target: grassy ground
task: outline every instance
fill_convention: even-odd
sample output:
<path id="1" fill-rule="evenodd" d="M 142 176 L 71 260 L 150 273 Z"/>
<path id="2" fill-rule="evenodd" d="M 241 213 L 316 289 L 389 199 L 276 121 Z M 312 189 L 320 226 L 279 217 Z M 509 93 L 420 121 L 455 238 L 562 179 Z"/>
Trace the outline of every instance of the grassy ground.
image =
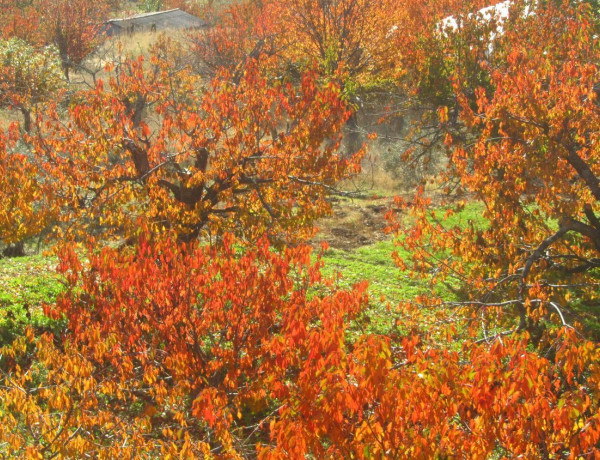
<path id="1" fill-rule="evenodd" d="M 43 304 L 53 302 L 63 287 L 55 269 L 57 262 L 55 258 L 38 255 L 26 257 L 6 259 L 0 259 L 0 346 L 9 342 L 16 336 L 20 335 L 26 325 L 31 325 L 37 329 L 43 330 L 53 327 L 54 323 L 44 316 L 42 309 Z"/>
<path id="2" fill-rule="evenodd" d="M 392 257 L 393 252 L 398 253 L 400 257 L 408 258 L 409 254 L 405 251 L 395 246 L 392 241 L 383 241 L 375 244 L 361 247 L 351 251 L 336 249 L 329 249 L 324 254 L 324 274 L 332 276 L 339 274 L 341 287 L 348 286 L 366 279 L 369 283 L 371 295 L 375 298 L 383 298 L 387 301 L 394 303 L 406 300 L 411 300 L 420 295 L 430 292 L 430 288 L 426 282 L 411 277 L 408 271 L 403 271 L 396 266 Z M 434 292 L 446 298 L 451 298 L 455 295 L 447 288 L 443 285 L 435 287 Z"/>

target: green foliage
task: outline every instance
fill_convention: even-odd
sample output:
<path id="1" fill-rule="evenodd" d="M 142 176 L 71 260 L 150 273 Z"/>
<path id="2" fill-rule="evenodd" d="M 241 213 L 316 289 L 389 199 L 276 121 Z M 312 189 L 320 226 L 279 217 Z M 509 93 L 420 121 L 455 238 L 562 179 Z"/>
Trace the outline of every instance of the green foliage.
<path id="1" fill-rule="evenodd" d="M 55 259 L 42 256 L 33 256 L 14 259 L 0 259 L 0 346 L 10 343 L 17 337 L 21 336 L 26 326 L 32 326 L 37 329 L 45 330 L 58 328 L 61 324 L 50 319 L 43 314 L 41 306 L 55 301 L 63 286 L 58 275 L 54 272 Z"/>
<path id="2" fill-rule="evenodd" d="M 138 9 L 143 13 L 147 13 L 164 10 L 165 8 L 164 0 L 143 0 L 139 6 L 138 4 Z"/>
<path id="3" fill-rule="evenodd" d="M 13 38 L 6 40 L 0 40 L 0 103 L 22 106 L 29 108 L 34 105 L 47 99 L 64 87 L 65 83 L 61 68 L 60 59 L 58 51 L 54 46 L 49 46 L 39 50 L 18 38 Z"/>

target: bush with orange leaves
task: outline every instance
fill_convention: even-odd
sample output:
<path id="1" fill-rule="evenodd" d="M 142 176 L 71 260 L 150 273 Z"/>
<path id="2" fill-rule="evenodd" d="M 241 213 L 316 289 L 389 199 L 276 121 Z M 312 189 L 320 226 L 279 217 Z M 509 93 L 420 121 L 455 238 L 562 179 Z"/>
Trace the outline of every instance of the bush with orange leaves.
<path id="1" fill-rule="evenodd" d="M 1 451 L 12 456 L 130 458 L 146 456 L 213 458 L 301 458 L 309 454 L 321 458 L 427 458 L 461 453 L 468 457 L 483 458 L 493 454 L 520 454 L 528 457 L 597 455 L 600 427 L 598 400 L 600 388 L 600 350 L 594 344 L 580 340 L 567 328 L 559 335 L 550 358 L 528 350 L 526 337 L 505 339 L 492 345 L 467 343 L 455 351 L 429 345 L 425 333 L 391 333 L 388 337 L 362 332 L 369 301 L 363 284 L 341 291 L 321 276 L 319 263 L 311 263 L 307 246 L 275 253 L 264 239 L 253 249 L 242 251 L 228 235 L 220 249 L 144 239 L 131 251 L 90 250 L 86 263 L 73 252 L 65 252 L 60 265 L 69 286 L 55 305 L 46 307 L 49 316 L 66 319 L 67 327 L 62 337 L 26 335 L 3 351 L 0 426 Z"/>

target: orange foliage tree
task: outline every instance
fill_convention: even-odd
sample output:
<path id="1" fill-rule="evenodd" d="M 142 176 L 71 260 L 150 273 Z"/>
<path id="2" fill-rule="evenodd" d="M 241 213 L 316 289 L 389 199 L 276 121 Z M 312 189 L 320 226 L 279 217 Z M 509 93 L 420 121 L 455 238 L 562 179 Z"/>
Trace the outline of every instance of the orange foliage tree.
<path id="1" fill-rule="evenodd" d="M 71 287 L 48 312 L 51 316 L 67 318 L 69 332 L 58 349 L 49 337 L 25 339 L 13 346 L 10 361 L 14 365 L 8 377 L 14 389 L 1 394 L 7 418 L 1 436 L 14 456 L 26 452 L 65 456 L 91 452 L 101 456 L 163 455 L 171 454 L 235 456 L 254 451 L 256 442 L 269 439 L 265 435 L 273 418 L 290 397 L 305 390 L 291 383 L 310 369 L 317 358 L 324 370 L 336 367 L 341 357 L 334 353 L 344 341 L 344 325 L 359 313 L 366 300 L 363 285 L 349 292 L 328 293 L 327 285 L 322 285 L 324 295 L 309 295 L 309 289 L 317 289 L 321 280 L 318 268 L 310 263 L 310 250 L 304 247 L 275 254 L 264 239 L 245 254 L 236 254 L 233 238 L 227 236 L 220 250 L 191 246 L 181 246 L 170 240 L 154 243 L 142 240 L 133 253 L 106 249 L 99 253 L 90 252 L 89 267 L 84 269 L 74 252 L 65 253 L 60 264 Z M 45 373 L 48 390 L 38 388 L 40 372 Z M 27 357 L 33 344 L 37 354 L 33 362 Z M 31 436 L 22 437 L 30 429 Z"/>
<path id="2" fill-rule="evenodd" d="M 313 0 L 258 1 L 249 0 L 224 11 L 216 28 L 197 34 L 197 54 L 210 67 L 226 66 L 230 68 L 258 51 L 279 57 L 276 63 L 278 72 L 292 72 L 316 65 L 320 74 L 329 76 L 340 75 L 353 77 L 378 78 L 380 73 L 393 65 L 394 42 L 388 38 L 399 11 L 396 2 L 365 0 L 335 0 L 326 2 Z"/>
<path id="3" fill-rule="evenodd" d="M 40 22 L 44 42 L 54 44 L 59 52 L 64 75 L 68 80 L 70 70 L 77 67 L 92 50 L 97 47 L 103 37 L 98 33 L 102 23 L 105 19 L 111 5 L 110 0 L 102 0 L 91 2 L 83 0 L 35 0 L 34 7 L 41 17 Z"/>
<path id="4" fill-rule="evenodd" d="M 426 458 L 461 454 L 474 457 L 521 455 L 538 458 L 596 456 L 600 430 L 598 399 L 600 388 L 600 351 L 596 345 L 579 339 L 567 328 L 561 334 L 549 359 L 529 350 L 527 338 L 508 338 L 493 345 L 467 343 L 456 351 L 431 346 L 423 333 L 394 331 L 387 336 L 364 333 L 367 300 L 365 283 L 344 292 L 333 287 L 310 261 L 310 250 L 303 246 L 275 254 L 264 239 L 244 253 L 235 250 L 235 240 L 227 235 L 220 250 L 181 244 L 167 239 L 151 242 L 143 237 L 134 251 L 90 250 L 85 264 L 72 252 L 65 252 L 60 263 L 69 287 L 56 304 L 47 308 L 48 315 L 67 320 L 67 331 L 58 342 L 48 335 L 37 338 L 30 332 L 4 351 L 0 434 L 6 452 L 15 456 L 79 456 L 83 454 L 127 458 L 146 455 L 228 458 L 299 458 L 307 456 L 343 458 Z"/>
<path id="5" fill-rule="evenodd" d="M 0 241 L 9 244 L 20 243 L 24 238 L 38 234 L 44 228 L 47 217 L 43 210 L 43 203 L 47 203 L 50 198 L 45 187 L 37 182 L 38 170 L 35 164 L 26 153 L 20 152 L 16 145 L 19 136 L 17 128 L 14 124 L 7 136 L 0 132 Z"/>
<path id="6" fill-rule="evenodd" d="M 299 64 L 316 61 L 324 74 L 330 74 L 339 71 L 352 77 L 363 75 L 372 75 L 381 71 L 391 64 L 390 57 L 394 44 L 388 39 L 388 35 L 393 26 L 398 9 L 396 2 L 365 0 L 335 0 L 326 2 L 313 0 L 291 0 L 282 2 L 269 2 L 266 13 L 278 24 L 279 30 L 277 38 L 284 53 L 292 62 Z"/>
<path id="7" fill-rule="evenodd" d="M 412 205 L 418 224 L 407 232 L 402 244 L 414 251 L 413 266 L 423 273 L 433 270 L 436 281 L 449 278 L 466 285 L 472 314 L 499 327 L 502 334 L 529 328 L 540 339 L 544 324 L 551 316 L 564 325 L 570 321 L 569 314 L 595 304 L 600 228 L 598 221 L 598 153 L 595 127 L 598 116 L 597 91 L 599 51 L 592 11 L 585 5 L 542 3 L 535 9 L 524 2 L 515 2 L 502 26 L 502 33 L 482 42 L 479 50 L 465 49 L 475 57 L 483 84 L 475 86 L 466 73 L 456 71 L 449 76 L 448 83 L 456 102 L 454 107 L 438 106 L 439 126 L 447 131 L 448 168 L 439 180 L 454 192 L 453 199 L 471 197 L 482 203 L 483 222 L 470 221 L 448 226 L 440 212 L 428 212 L 429 200 L 419 196 Z M 506 323 L 516 316 L 517 321 L 511 328 Z M 447 209 L 446 218 L 453 213 L 452 207 Z"/>
<path id="8" fill-rule="evenodd" d="M 40 20 L 40 16 L 34 7 L 31 1 L 5 0 L 0 1 L 0 8 L 3 13 L 0 17 L 0 36 L 5 39 L 16 37 L 26 41 L 26 42 L 38 44 L 41 40 Z"/>
<path id="9" fill-rule="evenodd" d="M 193 53 L 198 71 L 206 75 L 214 75 L 224 68 L 232 72 L 243 67 L 247 59 L 255 58 L 262 53 L 264 55 L 276 55 L 278 50 L 274 45 L 274 35 L 273 24 L 265 16 L 262 2 L 248 1 L 236 4 L 219 12 L 215 12 L 214 26 L 206 30 L 189 34 L 191 40 Z"/>
<path id="10" fill-rule="evenodd" d="M 0 4 L 3 13 L 0 19 L 0 33 L 2 37 L 7 38 L 18 37 L 35 46 L 52 44 L 58 49 L 64 75 L 68 80 L 70 70 L 79 65 L 83 60 L 101 41 L 102 36 L 98 33 L 106 15 L 115 2 L 111 0 L 102 0 L 91 2 L 80 0 L 62 0 L 58 1 L 38 0 L 27 1 L 13 0 L 3 0 Z"/>
<path id="11" fill-rule="evenodd" d="M 0 40 L 0 105 L 5 106 L 19 110 L 23 116 L 23 128 L 29 132 L 32 128 L 36 107 L 41 103 L 45 102 L 57 96 L 64 83 L 60 69 L 60 62 L 56 48 L 50 47 L 39 51 L 20 39 L 14 37 L 8 40 Z"/>
<path id="12" fill-rule="evenodd" d="M 360 157 L 342 157 L 337 151 L 340 126 L 349 115 L 335 84 L 320 84 L 312 74 L 306 73 L 297 87 L 272 81 L 262 75 L 257 62 L 249 62 L 242 74 L 232 75 L 222 71 L 202 93 L 200 80 L 185 66 L 176 66 L 177 59 L 165 57 L 161 45 L 148 66 L 143 59 L 127 60 L 115 67 L 107 89 L 101 82 L 94 90 L 77 93 L 66 120 L 61 113 L 52 109 L 39 131 L 29 139 L 38 162 L 46 167 L 45 173 L 57 186 L 56 195 L 62 208 L 61 220 L 67 224 L 87 222 L 108 230 L 115 229 L 130 235 L 137 229 L 140 215 L 156 231 L 167 228 L 176 229 L 183 239 L 195 238 L 202 232 L 220 233 L 227 229 L 243 234 L 251 241 L 266 232 L 275 237 L 298 239 L 310 231 L 312 220 L 330 209 L 326 196 L 339 180 L 358 171 Z"/>

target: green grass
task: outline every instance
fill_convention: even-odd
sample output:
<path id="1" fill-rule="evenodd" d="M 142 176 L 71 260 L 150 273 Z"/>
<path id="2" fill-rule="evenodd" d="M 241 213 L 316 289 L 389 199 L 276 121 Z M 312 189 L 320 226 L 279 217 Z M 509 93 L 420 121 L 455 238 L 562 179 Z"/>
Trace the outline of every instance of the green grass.
<path id="1" fill-rule="evenodd" d="M 358 282 L 365 280 L 369 282 L 369 292 L 371 299 L 371 307 L 369 312 L 371 332 L 385 333 L 393 327 L 398 306 L 401 302 L 414 300 L 417 296 L 432 293 L 448 301 L 458 300 L 457 290 L 461 287 L 440 283 L 432 286 L 427 279 L 412 276 L 409 270 L 404 271 L 396 266 L 392 255 L 395 251 L 400 258 L 409 261 L 410 253 L 404 249 L 395 245 L 391 239 L 348 251 L 337 249 L 329 249 L 323 255 L 323 275 L 330 276 L 340 275 L 338 285 L 343 288 L 347 288 Z M 477 228 L 484 228 L 487 223 L 483 216 L 483 204 L 474 202 L 468 204 L 460 211 L 444 220 L 445 209 L 438 209 L 436 218 L 448 227 L 473 225 Z"/>
<path id="2" fill-rule="evenodd" d="M 324 266 L 322 271 L 325 276 L 339 276 L 338 285 L 343 288 L 349 288 L 354 284 L 365 280 L 369 282 L 370 306 L 367 315 L 369 332 L 386 334 L 394 328 L 395 319 L 394 315 L 390 315 L 390 307 L 399 301 L 417 295 L 423 291 L 423 285 L 418 281 L 411 279 L 395 265 L 391 254 L 395 249 L 392 241 L 384 241 L 369 246 L 365 246 L 352 251 L 333 249 L 327 250 L 323 255 Z"/>
<path id="3" fill-rule="evenodd" d="M 369 246 L 365 246 L 352 251 L 347 251 L 339 249 L 328 249 L 323 256 L 323 273 L 328 276 L 342 275 L 339 281 L 340 287 L 349 287 L 358 282 L 365 280 L 369 281 L 370 293 L 375 297 L 383 296 L 390 301 L 397 301 L 423 293 L 423 285 L 413 280 L 409 280 L 406 274 L 396 266 L 392 258 L 392 253 L 395 249 L 392 241 L 384 241 Z"/>
<path id="4" fill-rule="evenodd" d="M 338 283 L 339 287 L 348 288 L 354 284 L 364 280 L 369 282 L 370 306 L 367 314 L 368 318 L 368 332 L 380 334 L 387 334 L 396 327 L 395 323 L 399 313 L 398 308 L 401 302 L 414 300 L 418 296 L 432 292 L 428 280 L 411 277 L 409 271 L 403 271 L 395 265 L 392 253 L 397 252 L 400 257 L 408 258 L 409 254 L 401 248 L 395 246 L 392 241 L 384 241 L 369 246 L 365 246 L 352 251 L 347 251 L 334 249 L 326 251 L 323 256 L 324 267 L 322 271 L 325 276 L 340 276 Z M 457 296 L 446 286 L 441 283 L 433 287 L 433 293 L 451 301 Z"/>
<path id="5" fill-rule="evenodd" d="M 55 258 L 38 255 L 27 257 L 0 259 L 0 346 L 11 342 L 16 336 L 21 335 L 26 326 L 30 325 L 37 329 L 44 330 L 53 329 L 57 326 L 56 322 L 49 319 L 43 313 L 42 306 L 46 303 L 52 303 L 56 298 L 63 288 L 60 278 L 55 269 L 57 261 Z"/>
<path id="6" fill-rule="evenodd" d="M 471 224 L 478 229 L 485 229 L 488 225 L 488 221 L 482 216 L 486 206 L 480 202 L 470 202 L 465 205 L 463 209 L 444 220 L 444 226 L 448 228 L 457 226 L 463 228 L 467 228 L 467 225 Z M 446 209 L 442 209 L 437 212 L 438 218 L 442 217 Z"/>
<path id="7" fill-rule="evenodd" d="M 428 284 L 421 280 L 415 280 L 410 276 L 408 271 L 402 271 L 394 263 L 392 253 L 396 252 L 400 258 L 408 260 L 410 256 L 409 252 L 400 247 L 396 247 L 391 239 L 371 245 L 358 248 L 352 251 L 346 251 L 338 249 L 330 249 L 326 251 L 323 258 L 325 264 L 323 272 L 327 275 L 334 275 L 339 272 L 343 277 L 340 282 L 340 286 L 346 287 L 365 279 L 370 282 L 370 291 L 373 296 L 385 296 L 389 301 L 394 302 L 413 299 L 418 295 L 427 294 L 430 290 Z M 470 223 L 477 227 L 481 228 L 487 224 L 482 215 L 483 207 L 482 203 L 470 203 L 461 211 L 455 214 L 444 221 L 445 227 L 464 227 Z M 449 289 L 440 285 L 433 290 L 438 295 L 453 295 Z M 444 210 L 439 210 L 438 219 L 443 218 Z"/>

